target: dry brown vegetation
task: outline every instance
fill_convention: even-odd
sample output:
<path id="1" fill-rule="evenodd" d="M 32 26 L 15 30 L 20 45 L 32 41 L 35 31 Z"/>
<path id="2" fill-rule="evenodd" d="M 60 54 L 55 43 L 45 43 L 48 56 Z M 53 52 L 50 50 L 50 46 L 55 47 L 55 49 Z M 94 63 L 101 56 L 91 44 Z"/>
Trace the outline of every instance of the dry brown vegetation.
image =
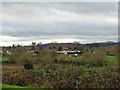
<path id="1" fill-rule="evenodd" d="M 8 57 L 10 57 L 10 62 L 4 63 L 3 68 L 3 80 L 2 80 L 4 84 L 16 85 L 21 86 L 30 86 L 38 88 L 117 88 L 120 86 L 119 81 L 118 66 L 112 66 L 106 65 L 106 62 L 104 62 L 104 55 L 102 55 L 94 54 L 89 51 L 87 51 L 83 54 L 81 59 L 77 60 L 77 65 L 74 60 L 73 60 L 69 57 L 67 55 L 57 54 L 55 50 L 44 50 L 40 52 L 37 56 L 33 56 L 31 53 L 27 52 L 24 51 L 23 48 L 16 48 L 11 56 Z M 31 70 L 27 70 L 22 66 L 26 63 L 26 59 L 28 61 L 27 64 L 29 67 L 29 64 L 32 64 L 34 68 L 29 69 Z M 114 49 L 110 49 L 111 51 L 108 52 L 114 51 Z M 98 50 L 102 50 L 102 48 L 98 48 Z M 108 49 L 104 48 L 107 50 L 109 50 Z M 12 62 L 11 61 L 14 61 L 14 63 Z"/>

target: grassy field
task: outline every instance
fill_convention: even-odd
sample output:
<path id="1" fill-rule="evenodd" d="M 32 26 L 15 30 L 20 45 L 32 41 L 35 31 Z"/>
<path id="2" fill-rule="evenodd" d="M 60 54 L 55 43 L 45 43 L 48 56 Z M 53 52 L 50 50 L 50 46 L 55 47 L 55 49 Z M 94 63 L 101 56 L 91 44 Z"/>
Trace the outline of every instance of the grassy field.
<path id="1" fill-rule="evenodd" d="M 105 56 L 105 61 L 107 61 L 107 64 L 110 65 L 111 65 L 118 62 L 117 59 L 117 57 L 115 56 Z M 82 59 L 83 57 L 84 56 L 80 56 L 76 57 L 70 57 L 75 60 L 76 59 Z"/>
<path id="2" fill-rule="evenodd" d="M 106 60 L 109 65 L 110 65 L 117 62 L 117 58 L 114 56 L 105 56 L 105 62 Z M 7 57 L 0 57 L 0 61 L 8 61 L 10 59 Z M 73 60 L 78 59 L 82 59 L 83 57 L 84 56 L 79 56 L 77 57 L 71 57 Z"/>
<path id="3" fill-rule="evenodd" d="M 82 59 L 83 56 L 79 56 L 77 57 L 70 57 L 73 59 Z"/>
<path id="4" fill-rule="evenodd" d="M 0 86 L 2 86 L 2 88 L 32 88 L 30 87 L 25 87 L 12 85 L 3 84 L 1 85 Z"/>
<path id="5" fill-rule="evenodd" d="M 25 87 L 13 85 L 4 84 L 0 84 L 0 88 L 1 88 L 4 90 L 11 89 L 12 90 L 14 87 L 14 89 L 17 88 L 15 89 L 19 88 L 17 89 L 30 90 L 48 90 L 44 88 L 39 88 L 29 87 L 27 86 Z M 3 87 L 1 87 L 1 86 L 2 86 Z"/>
<path id="6" fill-rule="evenodd" d="M 114 64 L 117 65 L 114 63 L 118 63 L 117 57 L 113 56 L 105 56 L 105 62 L 106 60 L 108 65 L 112 65 Z"/>
<path id="7" fill-rule="evenodd" d="M 6 61 L 10 59 L 6 57 L 0 57 L 0 61 Z"/>
<path id="8" fill-rule="evenodd" d="M 105 59 L 113 61 L 114 60 L 116 60 L 115 56 L 105 56 Z M 77 57 L 70 57 L 73 59 L 82 59 L 83 56 L 79 56 Z"/>

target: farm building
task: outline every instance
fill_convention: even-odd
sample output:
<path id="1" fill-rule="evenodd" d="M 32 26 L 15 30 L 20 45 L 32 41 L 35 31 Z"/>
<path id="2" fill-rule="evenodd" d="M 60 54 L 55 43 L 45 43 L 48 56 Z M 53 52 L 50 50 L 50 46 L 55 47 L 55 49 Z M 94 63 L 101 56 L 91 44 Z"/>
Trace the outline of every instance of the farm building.
<path id="1" fill-rule="evenodd" d="M 57 51 L 57 53 L 62 54 L 68 54 L 70 57 L 79 56 L 83 53 L 80 51 Z"/>

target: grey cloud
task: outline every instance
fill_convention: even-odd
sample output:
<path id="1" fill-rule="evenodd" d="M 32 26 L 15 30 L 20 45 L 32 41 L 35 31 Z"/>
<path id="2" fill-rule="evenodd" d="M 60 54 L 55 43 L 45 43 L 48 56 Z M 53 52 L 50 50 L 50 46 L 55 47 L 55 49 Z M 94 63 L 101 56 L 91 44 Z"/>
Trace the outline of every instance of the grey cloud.
<path id="1" fill-rule="evenodd" d="M 9 23 L 11 24 L 7 26 L 10 26 L 14 28 L 12 28 L 6 32 L 6 28 L 3 28 L 3 35 L 5 35 L 9 34 L 9 35 L 18 37 L 22 36 L 26 37 L 24 36 L 29 36 L 48 35 L 48 36 L 53 34 L 62 35 L 66 34 L 67 35 L 71 34 L 72 36 L 72 34 L 75 35 L 90 35 L 95 36 L 99 35 L 99 36 L 103 35 L 101 36 L 110 35 L 116 35 L 117 33 L 117 25 L 108 25 L 110 24 L 105 25 L 105 23 L 103 24 L 99 23 L 91 24 L 86 21 L 86 23 L 82 23 L 81 25 L 81 22 L 75 23 L 74 22 L 68 23 L 64 23 L 56 22 L 54 25 L 53 23 L 51 24 L 48 23 L 44 24 L 34 24 L 38 26 L 35 26 L 30 24 L 20 23 L 15 24 Z"/>
<path id="2" fill-rule="evenodd" d="M 82 39 L 90 41 L 90 39 L 95 40 L 107 40 L 111 39 L 112 40 L 116 40 L 116 36 L 118 32 L 117 27 L 117 3 L 95 3 L 91 2 L 87 3 L 61 3 L 15 3 L 11 2 L 13 3 L 3 3 L 3 21 L 3 28 L 2 35 L 14 37 L 19 37 L 19 41 L 29 41 L 28 38 L 30 38 L 30 40 L 46 40 L 60 38 L 70 38 L 78 39 L 76 40 Z"/>

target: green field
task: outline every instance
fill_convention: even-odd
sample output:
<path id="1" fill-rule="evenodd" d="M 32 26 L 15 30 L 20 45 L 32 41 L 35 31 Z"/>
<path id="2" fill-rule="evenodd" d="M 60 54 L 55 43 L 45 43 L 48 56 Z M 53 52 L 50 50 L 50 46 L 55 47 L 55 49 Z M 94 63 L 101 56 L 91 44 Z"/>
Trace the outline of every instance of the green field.
<path id="1" fill-rule="evenodd" d="M 73 59 L 82 59 L 83 56 L 79 56 L 77 57 L 70 57 Z"/>
<path id="2" fill-rule="evenodd" d="M 110 65 L 114 64 L 118 62 L 116 56 L 105 56 L 105 61 L 107 61 L 107 64 Z M 75 60 L 79 59 L 79 60 L 83 58 L 83 56 L 80 56 L 76 57 L 70 57 L 74 60 L 77 59 Z"/>
<path id="3" fill-rule="evenodd" d="M 33 88 L 31 87 L 25 87 L 12 85 L 3 84 L 1 85 L 0 86 L 2 86 L 2 88 Z"/>
<path id="4" fill-rule="evenodd" d="M 106 60 L 108 65 L 113 65 L 113 64 L 117 65 L 118 61 L 117 57 L 113 56 L 105 56 L 105 62 Z"/>
<path id="5" fill-rule="evenodd" d="M 12 89 L 10 90 L 14 89 L 12 90 L 17 89 L 30 90 L 49 90 L 44 88 L 39 88 L 29 87 L 25 86 L 25 87 L 13 85 L 4 84 L 0 84 L 0 88 L 1 88 L 1 85 L 3 90 Z"/>
<path id="6" fill-rule="evenodd" d="M 0 61 L 6 61 L 10 59 L 6 57 L 0 57 Z"/>
<path id="7" fill-rule="evenodd" d="M 110 64 L 115 63 L 113 62 L 117 62 L 117 58 L 114 56 L 105 56 L 105 61 L 106 61 Z M 8 61 L 9 59 L 10 58 L 4 57 L 0 57 L 0 61 Z M 80 56 L 76 57 L 71 57 L 73 60 L 78 59 L 82 59 L 83 56 Z"/>

